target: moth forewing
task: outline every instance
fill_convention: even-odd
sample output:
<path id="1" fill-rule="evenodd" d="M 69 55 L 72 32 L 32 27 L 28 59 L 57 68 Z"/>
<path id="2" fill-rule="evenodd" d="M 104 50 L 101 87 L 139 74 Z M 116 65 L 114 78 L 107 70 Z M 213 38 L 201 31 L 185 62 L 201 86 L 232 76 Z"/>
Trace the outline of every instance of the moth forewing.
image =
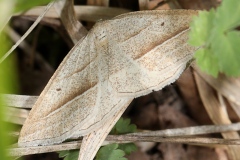
<path id="1" fill-rule="evenodd" d="M 185 68 L 186 63 L 191 59 L 196 48 L 189 46 L 187 43 L 189 27 L 189 23 L 193 15 L 198 13 L 195 11 L 178 10 L 176 11 L 147 11 L 128 14 L 116 17 L 114 20 L 109 21 L 108 26 L 109 33 L 108 36 L 111 41 L 109 41 L 109 47 L 111 60 L 110 63 L 110 82 L 119 96 L 125 96 L 138 97 L 149 93 L 155 90 L 160 90 L 165 86 L 175 81 L 180 75 Z M 113 33 L 115 30 L 119 31 Z"/>
<path id="2" fill-rule="evenodd" d="M 92 116 L 96 107 L 96 98 L 98 93 L 97 78 L 94 74 L 98 74 L 95 69 L 90 70 L 90 65 L 91 63 L 93 68 L 97 66 L 96 59 L 95 45 L 90 45 L 93 40 L 91 32 L 82 42 L 81 45 L 77 44 L 68 54 L 50 80 L 31 111 L 21 131 L 19 141 L 19 146 L 28 146 L 45 145 L 62 142 L 73 135 L 77 131 L 82 130 L 79 134 L 81 136 L 89 133 L 94 127 L 91 127 L 92 121 Z"/>
<path id="3" fill-rule="evenodd" d="M 81 42 L 74 47 L 63 61 L 43 91 L 30 113 L 21 131 L 19 141 L 19 146 L 25 146 L 48 145 L 61 142 L 69 138 L 90 135 L 93 131 L 97 133 L 99 128 L 109 121 L 113 120 L 116 113 L 122 113 L 125 105 L 135 97 L 146 94 L 154 90 L 158 90 L 175 81 L 183 71 L 187 62 L 191 59 L 196 48 L 190 47 L 187 43 L 187 34 L 191 17 L 197 14 L 197 11 L 183 10 L 168 10 L 166 11 L 151 11 L 135 12 L 119 16 L 111 20 L 98 23 Z M 106 135 L 104 132 L 99 138 L 104 139 Z M 105 132 L 110 132 L 109 128 L 105 126 Z M 102 144 L 96 144 L 96 149 Z"/>

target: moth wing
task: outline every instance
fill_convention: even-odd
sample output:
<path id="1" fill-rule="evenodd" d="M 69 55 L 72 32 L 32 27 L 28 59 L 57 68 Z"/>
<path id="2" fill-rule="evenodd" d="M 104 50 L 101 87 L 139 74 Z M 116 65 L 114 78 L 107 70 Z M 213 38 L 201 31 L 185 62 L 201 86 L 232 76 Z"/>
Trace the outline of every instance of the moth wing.
<path id="1" fill-rule="evenodd" d="M 21 146 L 28 146 L 45 145 L 55 143 L 59 143 L 71 136 L 80 129 L 79 136 L 84 135 L 89 133 L 91 129 L 90 127 L 94 122 L 94 118 L 97 113 L 96 109 L 97 99 L 99 91 L 97 72 L 95 68 L 97 65 L 96 59 L 97 55 L 94 43 L 95 37 L 91 31 L 84 40 L 73 48 L 65 58 L 48 83 L 30 112 L 30 113 L 22 128 L 18 144 Z"/>
<path id="2" fill-rule="evenodd" d="M 196 48 L 192 47 L 187 44 L 189 26 L 192 16 L 197 14 L 197 11 L 185 10 L 169 10 L 165 11 L 157 11 L 135 12 L 118 17 L 110 21 L 107 33 L 109 38 L 109 52 L 111 56 L 109 64 L 110 71 L 110 82 L 116 92 L 120 96 L 126 96 L 137 97 L 151 92 L 154 90 L 159 90 L 165 86 L 175 81 L 186 67 L 186 63 L 191 59 Z"/>
<path id="3" fill-rule="evenodd" d="M 187 37 L 186 32 L 191 16 L 197 12 L 191 11 L 149 11 L 127 14 L 116 18 L 112 20 L 98 23 L 82 42 L 75 46 L 70 52 L 61 64 L 43 91 L 30 113 L 21 131 L 19 141 L 19 146 L 28 146 L 45 145 L 59 143 L 71 137 L 78 137 L 88 134 L 96 129 L 113 116 L 114 111 L 128 103 L 134 97 L 148 93 L 153 89 L 159 89 L 175 80 L 182 70 L 187 60 L 192 56 L 193 48 L 189 47 L 179 47 L 179 45 L 185 45 Z M 177 35 L 183 38 L 178 38 L 173 38 Z M 184 51 L 183 55 L 180 51 Z M 172 59 L 176 56 L 176 60 Z"/>
<path id="4" fill-rule="evenodd" d="M 113 116 L 112 114 L 131 101 L 133 98 L 124 97 L 120 97 L 112 94 L 112 87 L 108 85 L 108 80 L 107 78 L 109 75 L 107 67 L 109 67 L 103 63 L 103 60 L 108 60 L 105 58 L 107 51 L 102 45 L 101 37 L 102 35 L 102 29 L 106 27 L 106 22 L 96 25 L 89 33 L 83 41 L 75 46 L 68 54 L 50 80 L 30 112 L 30 113 L 21 130 L 18 145 L 23 146 L 50 145 L 51 144 L 60 143 L 69 138 L 84 136 L 98 129 L 99 127 Z"/>

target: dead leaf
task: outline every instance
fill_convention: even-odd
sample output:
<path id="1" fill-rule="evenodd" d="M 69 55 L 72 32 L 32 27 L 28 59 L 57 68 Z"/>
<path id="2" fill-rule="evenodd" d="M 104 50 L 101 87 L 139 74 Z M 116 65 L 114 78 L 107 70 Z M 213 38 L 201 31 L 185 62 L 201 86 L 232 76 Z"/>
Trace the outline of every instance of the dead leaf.
<path id="1" fill-rule="evenodd" d="M 199 73 L 194 72 L 195 77 L 197 84 L 200 96 L 203 102 L 204 106 L 208 113 L 208 114 L 213 122 L 215 123 L 213 124 L 231 124 L 226 108 L 226 106 L 218 99 L 222 97 L 217 98 L 216 95 L 216 93 L 214 89 L 197 74 Z M 228 155 L 232 160 L 236 160 L 240 159 L 239 148 L 239 146 L 228 146 Z M 236 132 L 225 132 L 227 133 L 222 133 L 222 136 L 226 139 L 239 139 L 239 134 Z"/>

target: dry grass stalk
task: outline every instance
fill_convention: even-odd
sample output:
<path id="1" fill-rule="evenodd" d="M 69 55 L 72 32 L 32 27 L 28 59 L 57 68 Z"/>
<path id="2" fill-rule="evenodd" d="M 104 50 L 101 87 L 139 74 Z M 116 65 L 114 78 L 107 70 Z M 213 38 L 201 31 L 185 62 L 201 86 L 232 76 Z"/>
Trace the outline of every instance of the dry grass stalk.
<path id="1" fill-rule="evenodd" d="M 119 143 L 140 142 L 150 142 L 171 143 L 181 143 L 193 145 L 200 145 L 212 147 L 223 147 L 227 145 L 240 145 L 240 140 L 238 139 L 225 139 L 209 138 L 189 137 L 166 137 L 168 138 L 157 137 L 136 136 L 126 135 L 120 135 L 116 136 L 110 135 L 112 136 L 107 136 L 105 143 L 105 144 L 114 143 Z M 26 147 L 22 148 L 16 148 L 16 145 L 12 146 L 12 149 L 9 149 L 9 155 L 12 156 L 21 156 L 26 155 L 43 153 L 60 151 L 65 150 L 79 149 L 82 141 L 71 141 L 73 142 L 68 142 L 60 144 L 47 146 Z"/>
<path id="2" fill-rule="evenodd" d="M 195 77 L 200 95 L 200 96 L 207 111 L 210 117 L 215 124 L 230 124 L 232 123 L 229 118 L 226 110 L 226 106 L 222 104 L 219 101 L 215 95 L 216 95 L 216 92 L 206 83 L 204 79 L 203 79 L 196 73 L 195 72 Z M 240 152 L 239 154 L 240 147 L 238 146 L 228 146 L 228 153 L 231 159 L 236 160 L 240 159 Z M 226 133 L 222 133 L 222 136 L 226 139 L 239 139 L 239 134 L 236 132 L 228 132 Z"/>
<path id="3" fill-rule="evenodd" d="M 80 20 L 94 22 L 101 20 L 105 20 L 110 19 L 118 15 L 130 12 L 130 10 L 118 8 L 109 7 L 97 6 L 76 6 L 75 4 L 74 9 L 75 13 L 78 20 Z M 37 17 L 43 12 L 44 8 L 44 6 L 40 6 L 42 7 L 35 7 L 21 14 L 22 16 Z M 52 8 L 46 13 L 45 18 L 59 18 L 59 14 L 56 12 L 54 8 Z M 21 16 L 18 14 L 14 15 L 17 16 Z"/>

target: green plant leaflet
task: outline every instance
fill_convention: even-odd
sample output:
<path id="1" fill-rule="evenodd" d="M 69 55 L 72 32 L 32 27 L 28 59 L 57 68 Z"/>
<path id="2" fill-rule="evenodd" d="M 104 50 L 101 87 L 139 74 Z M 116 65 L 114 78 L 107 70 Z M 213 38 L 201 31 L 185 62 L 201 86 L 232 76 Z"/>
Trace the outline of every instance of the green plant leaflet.
<path id="1" fill-rule="evenodd" d="M 216 77 L 219 72 L 224 73 L 228 76 L 240 76 L 240 40 L 240 31 L 236 28 L 240 26 L 240 0 L 223 0 L 221 5 L 216 9 L 211 9 L 209 12 L 205 11 L 201 11 L 198 16 L 193 18 L 191 25 L 191 31 L 189 35 L 189 43 L 194 46 L 201 47 L 195 54 L 195 56 L 198 66 L 204 71 Z"/>
<path id="2" fill-rule="evenodd" d="M 64 158 L 64 160 L 78 160 L 79 152 L 79 150 L 69 150 L 65 151 L 61 151 L 57 153 L 59 153 L 59 158 Z"/>
<path id="3" fill-rule="evenodd" d="M 126 155 L 127 154 L 128 155 L 135 151 L 137 151 L 137 148 L 135 144 L 133 143 L 127 143 L 123 144 L 119 144 L 118 148 L 124 151 Z"/>
<path id="4" fill-rule="evenodd" d="M 116 148 L 118 148 L 118 144 L 110 144 L 108 145 L 107 145 L 101 148 L 100 149 L 97 154 L 96 156 L 96 160 L 126 160 L 128 159 L 124 158 L 125 153 L 123 153 L 125 152 L 119 149 Z"/>
<path id="5" fill-rule="evenodd" d="M 120 118 L 113 128 L 111 132 L 109 133 L 112 134 L 123 134 L 136 132 L 136 127 L 137 129 L 136 125 L 132 124 L 130 124 L 130 119 L 126 119 Z"/>

